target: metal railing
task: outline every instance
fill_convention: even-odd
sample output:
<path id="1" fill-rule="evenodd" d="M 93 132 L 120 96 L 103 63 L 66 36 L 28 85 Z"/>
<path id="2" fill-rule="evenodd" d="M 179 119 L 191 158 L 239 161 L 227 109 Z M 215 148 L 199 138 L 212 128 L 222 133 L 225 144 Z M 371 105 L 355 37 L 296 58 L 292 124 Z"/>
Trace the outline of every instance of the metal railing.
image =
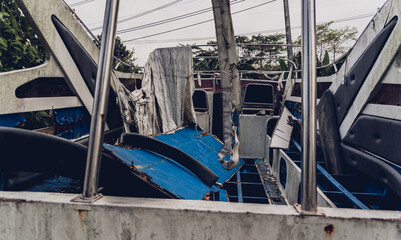
<path id="1" fill-rule="evenodd" d="M 317 73 L 316 66 L 316 25 L 315 4 L 315 0 L 302 0 L 302 32 L 301 36 L 302 40 L 302 106 L 302 168 L 301 175 L 302 187 L 301 210 L 308 212 L 317 212 L 317 197 L 316 174 L 316 122 L 317 86 L 316 77 Z"/>
<path id="2" fill-rule="evenodd" d="M 90 130 L 86 168 L 83 191 L 81 198 L 91 202 L 96 200 L 101 196 L 98 192 L 98 185 L 99 175 L 102 153 L 103 140 L 105 124 L 105 120 L 107 113 L 111 74 L 116 31 L 119 5 L 119 0 L 107 0 L 106 4 L 103 28 L 103 37 L 100 49 L 99 64 L 97 73 L 95 95 L 94 94 L 93 110 Z"/>

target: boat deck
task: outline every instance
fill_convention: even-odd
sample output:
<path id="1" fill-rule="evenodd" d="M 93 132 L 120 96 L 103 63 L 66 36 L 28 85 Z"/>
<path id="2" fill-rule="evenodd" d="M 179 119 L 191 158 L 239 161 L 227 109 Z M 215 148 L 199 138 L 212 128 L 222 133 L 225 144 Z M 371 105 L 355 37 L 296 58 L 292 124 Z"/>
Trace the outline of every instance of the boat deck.
<path id="1" fill-rule="evenodd" d="M 225 184 L 225 188 L 226 188 L 229 196 L 230 202 L 249 203 L 273 204 L 278 205 L 287 205 L 277 185 L 277 182 L 271 173 L 264 160 L 258 159 L 245 159 L 245 162 L 238 172 Z"/>
<path id="2" fill-rule="evenodd" d="M 230 202 L 267 204 L 280 205 L 287 205 L 277 184 L 277 180 L 273 176 L 265 161 L 260 159 L 244 159 L 245 162 L 237 173 L 232 176 L 224 185 L 224 187 L 227 191 Z M 66 177 L 40 175 L 29 181 L 29 185 L 25 184 L 16 185 L 11 189 L 8 190 L 15 191 L 47 192 L 70 193 L 74 193 L 78 194 L 82 192 L 82 181 Z"/>

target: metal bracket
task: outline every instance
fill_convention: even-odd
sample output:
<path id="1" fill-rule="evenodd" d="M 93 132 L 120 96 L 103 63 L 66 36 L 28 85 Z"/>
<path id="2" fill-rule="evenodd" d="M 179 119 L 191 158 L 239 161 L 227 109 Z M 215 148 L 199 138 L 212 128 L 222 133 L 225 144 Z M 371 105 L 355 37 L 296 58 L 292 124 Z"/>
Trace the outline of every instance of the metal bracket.
<path id="1" fill-rule="evenodd" d="M 86 203 L 93 203 L 102 198 L 103 196 L 104 195 L 100 193 L 96 195 L 89 198 L 82 197 L 84 196 L 82 195 L 77 196 L 72 199 L 71 198 L 71 202 Z"/>
<path id="2" fill-rule="evenodd" d="M 313 212 L 307 211 L 306 211 L 302 209 L 300 204 L 294 204 L 294 207 L 297 212 L 302 216 L 326 216 L 323 210 L 319 207 L 317 207 L 316 211 L 311 211 Z"/>

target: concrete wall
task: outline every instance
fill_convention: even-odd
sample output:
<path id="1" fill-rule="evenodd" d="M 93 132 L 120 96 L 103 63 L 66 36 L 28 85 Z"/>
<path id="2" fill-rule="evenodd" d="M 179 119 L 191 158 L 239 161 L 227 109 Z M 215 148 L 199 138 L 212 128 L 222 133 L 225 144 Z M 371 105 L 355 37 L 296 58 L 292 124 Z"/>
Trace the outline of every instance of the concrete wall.
<path id="1" fill-rule="evenodd" d="M 364 239 L 401 239 L 401 212 L 393 212 L 322 208 L 326 216 L 302 216 L 291 206 L 281 206 L 182 200 L 105 197 L 93 204 L 75 203 L 69 202 L 75 195 L 50 193 L 0 192 L 0 239 L 248 239 Z"/>

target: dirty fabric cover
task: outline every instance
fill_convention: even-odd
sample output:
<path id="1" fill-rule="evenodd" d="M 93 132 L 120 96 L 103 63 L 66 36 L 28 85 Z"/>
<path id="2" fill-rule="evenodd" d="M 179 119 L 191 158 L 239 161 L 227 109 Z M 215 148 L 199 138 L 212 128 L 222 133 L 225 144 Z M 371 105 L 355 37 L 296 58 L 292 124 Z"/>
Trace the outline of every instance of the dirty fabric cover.
<path id="1" fill-rule="evenodd" d="M 134 117 L 134 121 L 140 134 L 150 135 L 174 130 L 184 125 L 184 122 L 196 122 L 196 117 L 193 105 L 192 98 L 194 91 L 194 84 L 192 76 L 192 52 L 190 47 L 177 47 L 173 48 L 164 48 L 155 50 L 151 53 L 145 66 L 144 75 L 142 82 L 142 88 L 131 93 L 135 110 Z"/>

